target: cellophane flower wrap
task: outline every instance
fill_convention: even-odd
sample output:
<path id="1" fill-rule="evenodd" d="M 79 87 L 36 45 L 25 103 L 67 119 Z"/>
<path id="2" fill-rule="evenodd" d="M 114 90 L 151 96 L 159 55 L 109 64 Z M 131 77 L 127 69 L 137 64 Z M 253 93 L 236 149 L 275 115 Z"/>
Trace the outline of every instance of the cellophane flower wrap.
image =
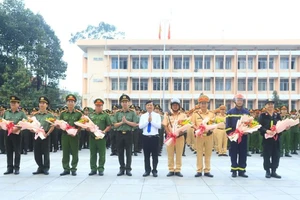
<path id="1" fill-rule="evenodd" d="M 232 141 L 240 143 L 242 140 L 242 136 L 246 133 L 252 133 L 258 130 L 261 126 L 252 116 L 247 115 L 243 115 L 237 122 L 236 128 L 235 131 L 234 131 L 228 135 L 229 140 Z"/>
<path id="2" fill-rule="evenodd" d="M 184 120 L 175 120 L 172 126 L 172 132 L 168 134 L 166 139 L 164 143 L 168 146 L 172 145 L 173 143 L 175 146 L 176 142 L 176 139 L 179 135 L 181 132 L 185 132 L 189 127 L 193 126 L 192 122 L 188 118 Z"/>
<path id="3" fill-rule="evenodd" d="M 34 132 L 35 134 L 35 141 L 39 136 L 42 140 L 46 138 L 45 136 L 45 132 L 39 121 L 34 116 L 25 120 L 27 119 L 24 119 L 18 122 L 17 126 L 21 128 L 21 130 L 30 130 Z"/>
<path id="4" fill-rule="evenodd" d="M 204 133 L 214 129 L 218 127 L 218 124 L 215 124 L 214 121 L 213 121 L 208 118 L 204 118 L 199 126 L 196 130 L 195 133 L 195 137 L 203 137 L 203 135 Z"/>
<path id="5" fill-rule="evenodd" d="M 95 138 L 96 139 L 103 139 L 105 135 L 102 130 L 100 130 L 98 126 L 92 122 L 92 120 L 87 116 L 82 116 L 80 120 L 76 122 L 75 121 L 75 125 L 76 125 L 84 129 L 89 129 L 93 134 L 94 132 Z"/>
<path id="6" fill-rule="evenodd" d="M 282 132 L 290 127 L 294 126 L 298 124 L 299 124 L 299 119 L 294 119 L 286 118 L 288 119 L 281 120 L 276 123 L 276 125 L 273 125 L 272 122 L 274 121 L 271 121 L 271 125 L 270 130 L 273 131 L 273 134 L 269 134 L 265 133 L 265 139 L 274 138 L 276 141 L 278 137 L 278 134 Z"/>
<path id="7" fill-rule="evenodd" d="M 61 129 L 67 132 L 67 134 L 73 136 L 73 137 L 76 136 L 76 135 L 78 131 L 79 130 L 74 127 L 68 124 L 66 121 L 62 120 L 58 120 L 58 119 L 51 121 L 48 119 L 46 119 L 46 121 L 54 125 L 55 126 L 59 126 L 60 128 Z"/>
<path id="8" fill-rule="evenodd" d="M 0 125 L 1 129 L 6 130 L 7 130 L 8 134 L 8 136 L 11 134 L 14 127 L 15 126 L 13 122 L 8 120 L 6 120 L 2 118 L 1 120 L 0 118 Z"/>

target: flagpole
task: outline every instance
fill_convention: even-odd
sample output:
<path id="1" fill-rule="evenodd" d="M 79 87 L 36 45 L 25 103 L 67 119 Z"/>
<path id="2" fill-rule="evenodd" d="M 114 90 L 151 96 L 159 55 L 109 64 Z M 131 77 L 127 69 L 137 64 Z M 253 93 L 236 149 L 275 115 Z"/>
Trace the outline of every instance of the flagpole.
<path id="1" fill-rule="evenodd" d="M 165 35 L 166 31 L 166 24 L 167 20 L 164 20 L 163 38 L 163 92 L 162 107 L 164 113 L 165 111 L 165 72 L 166 64 L 165 60 L 166 54 L 166 33 Z"/>

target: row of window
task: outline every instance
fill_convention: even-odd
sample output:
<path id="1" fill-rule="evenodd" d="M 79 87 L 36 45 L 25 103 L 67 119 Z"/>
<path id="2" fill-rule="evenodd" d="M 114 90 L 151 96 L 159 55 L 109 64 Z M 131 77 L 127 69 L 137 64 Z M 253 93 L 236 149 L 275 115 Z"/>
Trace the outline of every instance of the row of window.
<path id="1" fill-rule="evenodd" d="M 265 100 L 258 100 L 257 105 L 259 106 L 255 107 L 254 106 L 254 100 L 246 100 L 245 105 L 247 104 L 247 108 L 249 109 L 253 109 L 262 108 L 265 106 Z M 142 100 L 144 99 L 138 100 L 139 99 L 134 99 L 130 101 L 134 105 L 138 105 L 142 108 L 140 109 L 145 109 L 145 105 L 148 100 Z M 181 102 L 181 106 L 186 110 L 188 110 L 192 109 L 191 100 L 184 100 Z M 215 109 L 217 108 L 221 105 L 224 105 L 224 100 L 222 99 L 216 99 L 215 102 L 214 107 L 211 109 Z M 232 102 L 231 100 L 227 100 L 226 99 L 225 104 L 227 108 L 228 109 L 232 108 Z M 153 99 L 153 103 L 161 105 L 162 108 L 161 101 L 162 103 L 162 101 L 158 99 Z M 291 101 L 291 109 L 296 109 L 296 101 Z M 165 100 L 165 108 L 167 108 L 166 111 L 169 107 L 169 100 Z M 116 105 L 119 103 L 118 100 L 111 100 L 112 104 L 112 105 Z M 288 101 L 282 101 L 283 105 L 288 105 Z M 194 101 L 194 105 L 195 105 L 199 102 L 198 101 L 196 98 Z"/>
<path id="2" fill-rule="evenodd" d="M 194 61 L 194 70 L 203 69 L 211 69 L 212 57 L 208 56 L 202 57 L 204 56 L 195 56 Z M 190 57 L 173 57 L 173 70 L 186 69 L 190 69 L 191 65 L 191 61 Z M 232 57 L 219 57 L 217 56 L 215 60 L 215 69 L 218 70 L 226 69 L 227 71 L 232 69 Z M 152 69 L 169 69 L 170 60 L 168 55 L 165 58 L 161 57 L 152 57 Z M 128 62 L 128 57 L 111 57 L 111 69 L 129 69 Z M 131 64 L 132 69 L 149 69 L 149 61 L 148 57 L 132 57 L 132 66 Z M 259 57 L 257 63 L 257 69 L 274 69 L 275 65 L 274 61 L 274 57 Z M 238 57 L 237 66 L 238 69 L 246 69 L 253 70 L 254 64 L 254 57 L 248 57 L 242 56 L 244 57 Z M 296 65 L 295 64 L 295 57 L 292 57 L 290 61 L 288 57 L 280 57 L 280 69 L 295 69 Z"/>
<path id="3" fill-rule="evenodd" d="M 213 80 L 212 78 L 205 78 L 203 79 L 199 78 L 195 78 L 194 83 L 194 91 L 208 91 L 212 90 Z M 226 79 L 222 78 L 216 78 L 214 86 L 216 91 L 231 91 L 233 87 L 233 82 L 231 78 Z M 173 91 L 190 91 L 190 87 L 191 83 L 190 79 L 173 78 Z M 257 80 L 257 91 L 275 91 L 275 79 L 269 79 L 269 83 L 265 78 Z M 152 90 L 156 91 L 169 90 L 169 79 L 167 78 L 164 80 L 162 78 L 152 78 Z M 128 82 L 127 78 L 111 78 L 111 90 L 119 90 L 126 91 L 128 88 Z M 253 91 L 255 86 L 254 79 L 238 78 L 238 91 Z M 131 84 L 132 90 L 139 90 L 144 91 L 149 89 L 149 79 L 141 78 L 142 79 L 133 78 Z M 280 91 L 296 91 L 296 79 L 291 79 L 291 86 L 289 80 L 290 79 L 280 79 Z M 163 85 L 163 81 L 165 82 Z"/>

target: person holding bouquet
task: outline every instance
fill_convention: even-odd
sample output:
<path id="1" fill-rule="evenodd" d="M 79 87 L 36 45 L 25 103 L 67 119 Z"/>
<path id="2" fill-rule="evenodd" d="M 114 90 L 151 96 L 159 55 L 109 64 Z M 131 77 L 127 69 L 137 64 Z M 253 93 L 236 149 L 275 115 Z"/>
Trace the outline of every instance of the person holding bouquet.
<path id="1" fill-rule="evenodd" d="M 113 124 L 116 129 L 117 133 L 117 140 L 116 138 L 117 143 L 118 157 L 120 166 L 120 170 L 117 176 L 121 176 L 124 175 L 125 171 L 127 176 L 132 176 L 131 170 L 132 170 L 131 166 L 132 158 L 132 140 L 133 134 L 132 132 L 134 127 L 138 126 L 138 118 L 135 112 L 136 111 L 131 111 L 129 108 L 130 97 L 126 94 L 122 94 L 119 99 L 120 103 L 121 103 L 122 109 L 116 112 L 115 116 L 114 114 Z M 126 163 L 125 165 L 124 156 L 124 150 L 126 150 Z"/>
<path id="2" fill-rule="evenodd" d="M 79 158 L 78 159 L 79 145 L 79 137 L 78 133 L 80 132 L 80 128 L 79 128 L 76 135 L 75 136 L 71 135 L 68 135 L 66 131 L 63 131 L 62 134 L 61 138 L 63 155 L 62 161 L 62 165 L 64 170 L 60 175 L 62 176 L 70 174 L 70 170 L 73 176 L 77 176 L 76 170 L 77 172 L 77 166 Z M 59 119 L 63 120 L 69 124 L 70 126 L 74 126 L 74 122 L 79 121 L 82 116 L 82 114 L 80 110 L 75 109 L 75 105 L 77 100 L 75 96 L 75 95 L 70 94 L 66 96 L 67 109 L 61 112 Z M 70 162 L 70 153 L 72 155 L 71 168 L 69 164 Z"/>
<path id="3" fill-rule="evenodd" d="M 280 157 L 283 157 L 284 153 L 286 157 L 291 157 L 290 152 L 290 131 L 292 130 L 288 129 L 290 130 L 285 130 L 282 134 L 280 141 Z M 280 115 L 282 120 L 290 118 L 290 116 L 289 114 L 286 106 L 282 106 Z"/>
<path id="4" fill-rule="evenodd" d="M 182 161 L 182 157 L 184 142 L 184 136 L 183 132 L 178 134 L 180 135 L 174 136 L 176 141 L 173 143 L 167 146 L 168 164 L 169 172 L 166 177 L 168 177 L 176 175 L 176 176 L 183 177 L 182 173 L 181 172 Z M 175 124 L 175 121 L 184 120 L 187 118 L 186 114 L 182 112 L 180 112 L 180 101 L 178 98 L 175 98 L 171 99 L 171 112 L 167 112 L 164 116 L 164 118 L 162 124 L 163 125 L 168 136 L 174 135 L 173 130 L 177 128 L 173 126 L 177 124 Z M 176 155 L 176 161 L 174 164 L 174 157 Z"/>
<path id="5" fill-rule="evenodd" d="M 299 134 L 300 136 L 299 129 L 299 124 L 296 125 L 291 127 L 290 130 L 290 140 L 291 154 L 293 154 L 298 155 L 297 151 L 299 142 Z M 298 119 L 300 117 L 297 115 L 297 111 L 296 109 L 292 109 L 290 112 L 290 118 L 294 120 Z"/>
<path id="6" fill-rule="evenodd" d="M 50 136 L 49 138 L 50 133 L 54 130 L 54 126 L 49 127 L 51 126 L 50 125 L 46 120 L 48 118 L 52 118 L 54 117 L 47 109 L 49 102 L 48 98 L 44 96 L 40 96 L 42 97 L 39 97 L 39 109 L 34 115 L 34 116 L 40 123 L 42 128 L 44 129 L 45 133 L 44 135 L 45 139 L 41 139 L 39 136 L 34 142 L 34 157 L 36 162 L 38 166 L 37 172 L 33 172 L 33 175 L 40 174 L 44 173 L 43 174 L 47 175 L 49 174 L 50 162 Z"/>
<path id="7" fill-rule="evenodd" d="M 213 145 L 213 137 L 212 132 L 211 130 L 207 131 L 205 130 L 203 134 L 201 136 L 197 136 L 196 139 L 197 161 L 197 172 L 194 177 L 201 177 L 202 175 L 203 170 L 204 172 L 204 176 L 211 177 L 212 179 L 213 175 L 210 173 L 211 167 L 210 162 L 212 153 Z M 194 129 L 197 130 L 202 123 L 204 119 L 208 118 L 211 122 L 215 120 L 215 114 L 211 111 L 208 110 L 208 104 L 210 100 L 208 96 L 201 94 L 199 98 L 198 97 L 198 101 L 200 108 L 199 110 L 194 111 L 191 117 L 191 120 L 194 126 Z M 203 154 L 205 155 L 204 162 L 205 166 L 203 166 Z"/>
<path id="8" fill-rule="evenodd" d="M 261 123 L 261 127 L 259 130 L 261 134 L 263 137 L 263 166 L 266 173 L 265 177 L 268 178 L 274 177 L 275 178 L 282 178 L 276 172 L 277 169 L 279 165 L 280 155 L 280 134 L 273 133 L 277 130 L 272 130 L 273 125 L 274 125 L 278 124 L 276 123 L 281 120 L 281 118 L 280 114 L 274 112 L 274 102 L 271 98 L 265 101 L 266 107 L 266 112 L 261 114 L 259 120 L 260 125 Z M 266 140 L 265 134 L 271 135 L 275 136 L 267 139 Z M 271 173 L 270 171 L 271 168 Z"/>
<path id="9" fill-rule="evenodd" d="M 15 169 L 14 174 L 18 175 L 19 174 L 21 155 L 21 141 L 20 128 L 18 128 L 14 126 L 11 133 L 5 134 L 5 143 L 7 154 L 6 152 L 7 158 L 7 171 L 3 173 L 5 174 L 3 175 L 12 174 Z M 20 120 L 27 119 L 27 118 L 26 114 L 22 111 L 17 108 L 19 108 L 21 99 L 16 96 L 10 96 L 10 109 L 6 110 L 4 113 L 3 117 L 5 120 L 12 121 L 15 126 Z M 14 163 L 13 160 L 13 154 L 15 154 Z"/>
<path id="10" fill-rule="evenodd" d="M 246 172 L 247 160 L 247 144 L 248 136 L 247 134 L 243 134 L 240 144 L 238 141 L 231 141 L 230 144 L 229 153 L 231 161 L 231 167 L 232 177 L 237 177 L 237 173 L 238 171 L 238 176 L 246 178 L 249 176 L 244 172 Z M 235 95 L 233 100 L 235 104 L 235 107 L 231 109 L 227 112 L 226 125 L 226 129 L 227 135 L 228 135 L 236 130 L 236 126 L 239 119 L 244 115 L 248 115 L 250 114 L 248 110 L 243 107 L 244 103 L 244 97 L 242 94 L 239 94 Z"/>

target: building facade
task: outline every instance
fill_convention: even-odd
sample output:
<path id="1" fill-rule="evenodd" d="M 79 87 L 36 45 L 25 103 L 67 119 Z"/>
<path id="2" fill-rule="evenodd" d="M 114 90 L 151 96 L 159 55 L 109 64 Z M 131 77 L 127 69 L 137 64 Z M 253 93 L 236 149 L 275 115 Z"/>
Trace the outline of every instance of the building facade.
<path id="1" fill-rule="evenodd" d="M 247 99 L 245 103 L 247 108 L 263 108 L 265 99 L 273 97 L 273 91 L 277 91 L 282 101 L 290 108 L 300 109 L 300 40 L 169 40 L 165 41 L 161 40 L 81 40 L 76 44 L 84 51 L 82 72 L 83 76 L 82 96 L 83 94 L 82 106 L 92 106 L 95 98 L 102 98 L 105 102 L 104 107 L 110 109 L 112 105 L 119 104 L 118 99 L 123 92 L 131 96 L 132 104 L 143 106 L 148 99 L 152 99 L 156 104 L 160 104 L 166 111 L 169 107 L 170 99 L 174 97 L 180 98 L 184 109 L 190 109 L 194 107 L 200 94 L 203 93 L 211 97 L 210 108 L 214 109 L 223 103 L 229 108 L 233 107 L 232 97 L 237 93 L 242 93 Z"/>

